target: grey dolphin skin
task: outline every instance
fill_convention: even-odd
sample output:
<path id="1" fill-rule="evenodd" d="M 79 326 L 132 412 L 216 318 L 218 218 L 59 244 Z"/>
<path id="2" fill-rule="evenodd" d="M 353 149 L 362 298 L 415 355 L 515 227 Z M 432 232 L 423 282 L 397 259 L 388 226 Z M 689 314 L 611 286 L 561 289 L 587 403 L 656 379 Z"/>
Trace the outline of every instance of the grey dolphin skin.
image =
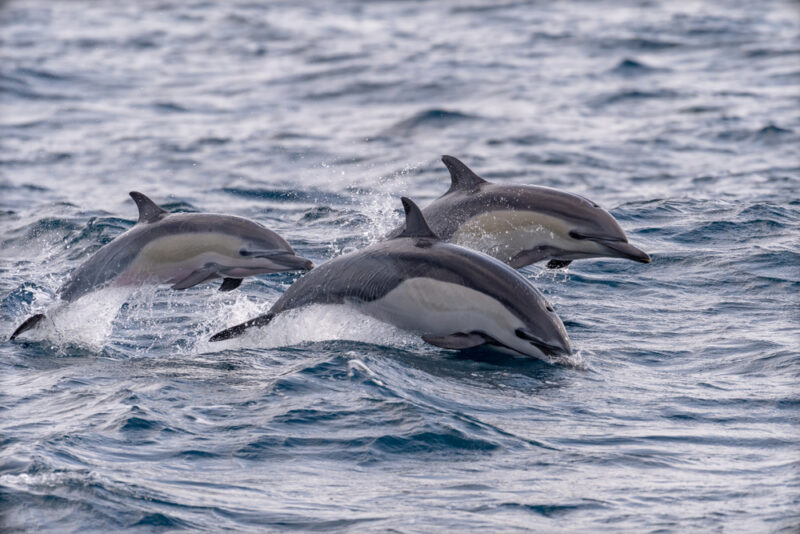
<path id="1" fill-rule="evenodd" d="M 462 349 L 486 344 L 502 346 L 522 354 L 544 359 L 554 356 L 571 353 L 570 344 L 562 322 L 541 294 L 521 275 L 506 265 L 485 254 L 439 240 L 428 226 L 418 207 L 407 198 L 402 198 L 407 220 L 404 231 L 394 238 L 327 261 L 299 279 L 280 297 L 266 314 L 215 334 L 209 341 L 219 341 L 242 335 L 248 328 L 264 326 L 280 313 L 313 304 L 348 304 L 366 314 L 399 327 L 421 334 L 423 340 L 436 346 L 452 349 Z"/>
<path id="2" fill-rule="evenodd" d="M 147 284 L 172 284 L 172 289 L 185 289 L 218 278 L 224 278 L 220 290 L 227 291 L 237 288 L 244 277 L 260 274 L 312 269 L 312 262 L 295 254 L 291 246 L 277 234 L 258 223 L 241 217 L 214 214 L 168 213 L 140 192 L 130 192 L 140 212 L 136 225 L 105 245 L 72 273 L 57 293 L 61 301 L 72 302 L 92 291 L 109 286 L 129 286 Z M 44 318 L 44 314 L 37 314 L 25 321 L 11 336 L 11 341 L 23 332 L 32 328 Z"/>
<path id="3" fill-rule="evenodd" d="M 649 255 L 629 243 L 624 232 L 613 216 L 592 201 L 578 195 L 542 186 L 527 186 L 494 184 L 483 179 L 456 158 L 446 155 L 441 158 L 451 174 L 451 186 L 447 192 L 421 211 L 435 233 L 445 240 L 482 251 L 515 268 L 519 268 L 547 259 L 549 268 L 565 267 L 574 259 L 605 257 L 623 258 L 645 263 L 651 262 Z M 401 227 L 394 230 L 388 237 L 400 235 Z"/>

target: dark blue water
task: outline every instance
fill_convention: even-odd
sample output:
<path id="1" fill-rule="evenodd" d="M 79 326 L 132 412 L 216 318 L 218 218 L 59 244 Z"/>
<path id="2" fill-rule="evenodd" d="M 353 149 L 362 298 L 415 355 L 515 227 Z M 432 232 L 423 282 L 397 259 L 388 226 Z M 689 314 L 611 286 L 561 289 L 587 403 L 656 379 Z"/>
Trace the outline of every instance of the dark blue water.
<path id="1" fill-rule="evenodd" d="M 553 301 L 578 352 L 561 366 L 483 353 L 459 354 L 423 344 L 418 338 L 343 310 L 320 308 L 287 317 L 239 344 L 209 345 L 207 335 L 267 309 L 295 276 L 262 276 L 225 295 L 210 284 L 178 293 L 162 288 L 87 298 L 42 336 L 22 342 L 0 341 L 0 528 L 10 532 L 297 531 L 350 532 L 796 532 L 800 523 L 800 148 L 800 8 L 796 2 L 322 2 L 178 1 L 112 2 L 18 0 L 0 7 L 0 337 L 4 339 L 29 314 L 47 309 L 64 277 L 97 249 L 133 224 L 137 213 L 126 192 L 139 189 L 172 210 L 224 212 L 250 217 L 271 226 L 316 263 L 376 241 L 399 221 L 401 193 L 425 203 L 447 190 L 448 177 L 439 155 L 455 154 L 491 181 L 554 186 L 585 195 L 612 211 L 633 241 L 654 256 L 650 266 L 615 260 L 577 261 L 564 273 L 529 267 L 522 272 Z"/>

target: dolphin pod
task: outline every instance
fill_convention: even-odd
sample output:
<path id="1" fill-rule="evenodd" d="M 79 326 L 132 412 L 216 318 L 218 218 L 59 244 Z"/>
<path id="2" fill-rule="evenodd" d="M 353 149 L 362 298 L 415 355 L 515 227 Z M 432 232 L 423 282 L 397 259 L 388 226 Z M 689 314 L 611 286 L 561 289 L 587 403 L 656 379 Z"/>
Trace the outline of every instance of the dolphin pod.
<path id="1" fill-rule="evenodd" d="M 612 257 L 650 263 L 649 255 L 629 243 L 620 225 L 607 211 L 584 197 L 544 186 L 507 186 L 486 181 L 453 156 L 442 156 L 452 181 L 447 192 L 423 209 L 404 196 L 405 222 L 388 235 L 386 240 L 330 260 L 315 268 L 309 260 L 295 255 L 290 245 L 275 233 L 246 218 L 211 214 L 169 214 L 141 193 L 130 192 L 140 212 L 137 224 L 97 252 L 70 275 L 57 294 L 67 304 L 90 292 L 104 287 L 169 283 L 172 289 L 183 289 L 223 277 L 222 291 L 238 288 L 244 276 L 294 270 L 310 270 L 287 289 L 266 314 L 219 332 L 210 338 L 213 343 L 239 336 L 251 328 L 267 326 L 280 313 L 315 304 L 338 304 L 350 306 L 367 315 L 421 335 L 425 342 L 447 349 L 464 349 L 485 345 L 501 347 L 523 355 L 549 360 L 572 353 L 565 327 L 553 309 L 529 281 L 514 270 L 546 259 L 548 268 L 562 268 L 579 258 Z M 36 326 L 45 316 L 38 313 L 28 319 L 13 332 L 11 339 Z"/>
<path id="2" fill-rule="evenodd" d="M 109 286 L 134 286 L 146 284 L 171 284 L 172 289 L 185 289 L 215 279 L 224 278 L 219 290 L 228 291 L 237 288 L 245 277 L 259 274 L 312 269 L 312 262 L 295 254 L 291 246 L 276 233 L 253 221 L 240 217 L 212 214 L 168 213 L 140 192 L 130 192 L 139 210 L 138 222 L 133 227 L 100 249 L 84 263 L 74 270 L 58 291 L 58 298 L 65 303 L 70 303 L 91 292 Z M 44 314 L 38 314 L 29 318 L 18 327 L 11 336 L 12 340 L 44 319 Z"/>
<path id="3" fill-rule="evenodd" d="M 644 263 L 650 263 L 649 255 L 629 243 L 623 230 L 612 216 L 594 202 L 578 195 L 542 186 L 523 186 L 494 184 L 483 179 L 455 157 L 444 155 L 442 160 L 450 172 L 452 185 L 447 192 L 422 210 L 433 231 L 443 239 L 484 252 L 517 269 L 547 259 L 549 268 L 565 267 L 576 259 L 602 257 L 624 258 Z M 402 227 L 393 231 L 388 237 L 399 235 Z"/>
<path id="4" fill-rule="evenodd" d="M 423 340 L 436 346 L 451 349 L 464 349 L 486 344 L 500 346 L 522 354 L 543 359 L 571 353 L 570 344 L 562 322 L 541 294 L 521 275 L 506 265 L 482 253 L 441 241 L 429 227 L 418 207 L 404 196 L 402 200 L 406 215 L 405 230 L 394 238 L 330 260 L 304 275 L 281 296 L 266 314 L 216 334 L 209 340 L 219 341 L 239 336 L 252 327 L 264 326 L 280 313 L 313 304 L 344 304 L 385 322 L 421 334 Z"/>

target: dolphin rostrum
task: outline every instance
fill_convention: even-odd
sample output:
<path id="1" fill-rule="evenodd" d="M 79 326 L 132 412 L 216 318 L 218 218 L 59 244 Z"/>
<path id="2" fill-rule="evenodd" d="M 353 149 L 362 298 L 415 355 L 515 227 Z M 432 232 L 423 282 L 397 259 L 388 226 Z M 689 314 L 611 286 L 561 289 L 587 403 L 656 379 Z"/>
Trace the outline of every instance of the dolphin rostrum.
<path id="1" fill-rule="evenodd" d="M 629 243 L 624 232 L 612 215 L 592 201 L 578 195 L 543 186 L 502 185 L 489 182 L 480 177 L 455 157 L 445 155 L 441 158 L 451 174 L 451 186 L 447 192 L 422 210 L 433 231 L 443 239 L 484 252 L 515 268 L 520 268 L 549 258 L 548 268 L 566 267 L 575 259 L 599 257 L 618 257 L 645 263 L 651 262 L 649 255 Z M 401 227 L 394 230 L 388 237 L 400 235 Z"/>
<path id="2" fill-rule="evenodd" d="M 172 289 L 185 289 L 218 278 L 224 278 L 219 290 L 228 291 L 237 288 L 244 277 L 259 274 L 312 269 L 312 262 L 295 254 L 292 248 L 282 237 L 258 223 L 241 217 L 214 214 L 168 213 L 140 192 L 130 192 L 139 210 L 138 221 L 134 226 L 103 247 L 71 273 L 57 293 L 61 301 L 70 303 L 90 292 L 109 286 L 132 286 L 146 284 L 172 284 Z M 44 314 L 38 314 L 29 318 L 15 330 L 10 339 L 14 339 L 23 332 L 32 328 L 44 318 Z"/>
<path id="3" fill-rule="evenodd" d="M 410 199 L 402 198 L 407 218 L 404 231 L 394 238 L 327 261 L 299 279 L 280 297 L 266 314 L 215 334 L 209 341 L 220 341 L 241 335 L 250 327 L 264 326 L 280 313 L 312 304 L 347 304 L 368 315 L 401 328 L 421 334 L 424 341 L 442 348 L 463 349 L 485 344 L 496 345 L 527 355 L 547 360 L 554 356 L 571 354 L 570 344 L 562 322 L 542 295 L 520 274 L 488 255 L 439 240 L 429 227 L 418 207 Z"/>

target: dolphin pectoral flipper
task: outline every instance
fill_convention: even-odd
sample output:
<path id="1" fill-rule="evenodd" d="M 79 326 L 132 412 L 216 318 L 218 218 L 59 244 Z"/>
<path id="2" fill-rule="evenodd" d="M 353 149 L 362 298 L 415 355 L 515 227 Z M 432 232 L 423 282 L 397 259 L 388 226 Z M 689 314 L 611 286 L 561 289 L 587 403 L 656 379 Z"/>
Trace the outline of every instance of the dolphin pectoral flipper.
<path id="1" fill-rule="evenodd" d="M 192 272 L 188 276 L 172 285 L 171 289 L 176 290 L 180 290 L 189 288 L 215 278 L 219 277 L 218 271 L 220 266 L 212 264 Z"/>
<path id="2" fill-rule="evenodd" d="M 559 260 L 553 259 L 546 264 L 546 268 L 551 269 L 567 268 L 572 262 L 572 260 Z"/>
<path id="3" fill-rule="evenodd" d="M 425 342 L 438 347 L 448 349 L 465 349 L 475 347 L 487 343 L 487 339 L 483 335 L 476 333 L 456 333 L 446 336 L 435 336 L 423 335 L 422 338 Z"/>
<path id="4" fill-rule="evenodd" d="M 21 324 L 12 334 L 9 339 L 9 341 L 13 340 L 17 337 L 24 332 L 33 328 L 42 320 L 45 318 L 45 314 L 37 314 L 30 317 Z"/>
<path id="5" fill-rule="evenodd" d="M 223 279 L 223 282 L 219 288 L 219 291 L 231 291 L 239 287 L 243 281 L 242 278 L 235 278 L 227 277 Z"/>
<path id="6" fill-rule="evenodd" d="M 517 269 L 540 261 L 550 256 L 554 251 L 551 247 L 543 246 L 523 250 L 518 253 L 507 262 L 512 268 Z"/>

